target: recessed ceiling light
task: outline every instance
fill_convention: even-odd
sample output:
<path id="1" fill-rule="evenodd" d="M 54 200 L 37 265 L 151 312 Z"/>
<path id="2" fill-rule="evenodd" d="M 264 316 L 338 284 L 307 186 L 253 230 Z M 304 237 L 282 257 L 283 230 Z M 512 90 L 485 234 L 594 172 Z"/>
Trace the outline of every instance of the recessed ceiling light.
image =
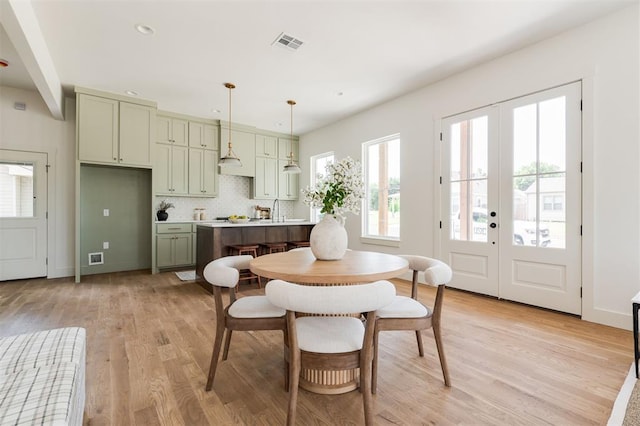
<path id="1" fill-rule="evenodd" d="M 155 30 L 151 27 L 147 25 L 141 24 L 137 24 L 136 26 L 135 24 L 135 29 L 140 33 L 146 35 L 153 35 L 155 32 Z"/>
<path id="2" fill-rule="evenodd" d="M 138 93 L 135 91 L 131 90 L 127 90 L 124 92 L 128 95 L 133 96 L 138 96 Z"/>
<path id="3" fill-rule="evenodd" d="M 343 96 L 344 93 L 342 92 L 337 92 L 337 96 Z"/>

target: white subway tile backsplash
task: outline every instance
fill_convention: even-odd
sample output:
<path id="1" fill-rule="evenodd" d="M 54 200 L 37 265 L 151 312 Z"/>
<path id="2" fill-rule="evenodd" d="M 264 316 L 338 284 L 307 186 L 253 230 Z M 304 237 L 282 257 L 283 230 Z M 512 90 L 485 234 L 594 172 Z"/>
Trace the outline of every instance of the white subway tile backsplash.
<path id="1" fill-rule="evenodd" d="M 232 215 L 246 215 L 253 218 L 255 205 L 272 208 L 273 200 L 257 200 L 251 199 L 251 178 L 227 175 L 219 175 L 220 182 L 219 186 L 220 190 L 218 198 L 179 197 L 155 196 L 154 215 L 161 200 L 168 200 L 176 206 L 168 210 L 169 220 L 194 220 L 194 209 L 204 209 L 208 220 L 218 217 L 226 217 Z M 294 201 L 280 201 L 280 215 L 292 217 L 295 203 Z"/>

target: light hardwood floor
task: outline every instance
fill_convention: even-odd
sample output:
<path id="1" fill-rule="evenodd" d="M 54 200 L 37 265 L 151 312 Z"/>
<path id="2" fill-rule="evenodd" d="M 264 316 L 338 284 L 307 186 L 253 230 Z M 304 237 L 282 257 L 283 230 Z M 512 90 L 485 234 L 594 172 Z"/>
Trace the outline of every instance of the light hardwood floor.
<path id="1" fill-rule="evenodd" d="M 234 332 L 229 358 L 220 364 L 212 392 L 204 392 L 213 339 L 215 314 L 212 297 L 194 282 L 181 282 L 172 272 L 155 275 L 142 271 L 83 277 L 82 284 L 74 284 L 71 279 L 27 280 L 0 283 L 0 336 L 65 326 L 83 326 L 88 331 L 87 382 L 85 425 L 282 425 L 285 420 L 288 395 L 283 389 L 282 334 L 277 332 Z M 418 358 L 414 332 L 381 332 L 378 392 L 373 401 L 377 424 L 426 425 L 603 425 L 607 422 L 614 400 L 633 359 L 632 333 L 579 320 L 575 317 L 449 289 L 445 296 L 443 315 L 443 337 L 453 387 L 445 388 L 431 332 L 425 332 L 425 358 Z M 340 396 L 317 395 L 301 390 L 298 402 L 298 424 L 336 425 L 362 424 L 364 420 L 360 394 L 356 391 Z M 421 285 L 420 299 L 430 305 L 436 291 Z M 396 281 L 399 294 L 409 294 L 408 282 Z M 243 286 L 240 295 L 257 293 L 256 289 Z"/>

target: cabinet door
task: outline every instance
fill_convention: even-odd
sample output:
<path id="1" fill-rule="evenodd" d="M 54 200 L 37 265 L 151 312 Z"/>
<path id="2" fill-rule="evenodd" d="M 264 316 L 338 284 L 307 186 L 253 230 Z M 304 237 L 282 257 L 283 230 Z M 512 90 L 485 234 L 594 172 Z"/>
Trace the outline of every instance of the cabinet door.
<path id="1" fill-rule="evenodd" d="M 173 118 L 171 121 L 172 135 L 172 140 L 174 145 L 183 146 L 188 146 L 188 132 L 189 130 L 188 125 L 188 121 L 180 119 Z"/>
<path id="2" fill-rule="evenodd" d="M 253 177 L 255 176 L 255 134 L 241 131 L 232 130 L 231 134 L 232 140 L 232 149 L 241 161 L 242 165 L 241 167 L 220 167 L 220 173 L 230 175 Z M 222 138 L 220 155 L 224 157 L 227 153 L 227 148 L 228 138 L 226 131 L 222 131 Z"/>
<path id="3" fill-rule="evenodd" d="M 203 148 L 211 150 L 219 150 L 219 126 L 210 125 L 205 123 L 204 127 L 203 140 Z"/>
<path id="4" fill-rule="evenodd" d="M 174 265 L 178 266 L 181 265 L 188 265 L 193 263 L 192 248 L 193 250 L 192 243 L 193 239 L 192 236 L 192 232 L 187 234 L 175 234 L 173 239 L 174 259 Z"/>
<path id="5" fill-rule="evenodd" d="M 202 148 L 204 141 L 204 124 L 196 122 L 189 122 L 188 126 L 189 126 L 188 138 L 189 140 L 189 147 Z"/>
<path id="6" fill-rule="evenodd" d="M 203 176 L 203 167 L 204 149 L 189 148 L 189 194 L 201 196 L 204 190 L 202 178 Z"/>
<path id="7" fill-rule="evenodd" d="M 119 101 L 88 95 L 78 94 L 77 116 L 78 124 L 78 157 L 80 161 L 88 161 L 106 163 L 118 163 L 118 139 L 119 117 L 118 113 L 119 107 Z"/>
<path id="8" fill-rule="evenodd" d="M 219 130 L 217 126 L 196 122 L 189 122 L 189 146 L 195 148 L 201 148 L 213 150 L 218 150 L 218 136 Z"/>
<path id="9" fill-rule="evenodd" d="M 120 126 L 119 133 L 119 162 L 124 165 L 147 167 L 152 167 L 152 156 L 151 151 L 155 118 L 155 110 L 150 107 L 123 102 L 120 102 L 119 109 Z"/>
<path id="10" fill-rule="evenodd" d="M 293 159 L 297 161 L 299 158 L 299 145 L 298 141 L 292 140 L 289 138 L 278 138 L 278 157 L 281 159 L 288 159 L 291 152 L 293 155 Z"/>
<path id="11" fill-rule="evenodd" d="M 173 266 L 175 264 L 174 259 L 172 245 L 173 247 L 173 234 L 168 234 L 164 235 L 158 235 L 156 238 L 156 263 L 158 268 L 167 267 Z"/>
<path id="12" fill-rule="evenodd" d="M 171 195 L 184 195 L 188 194 L 188 190 L 189 178 L 188 174 L 189 168 L 189 159 L 188 148 L 179 146 L 171 146 Z"/>
<path id="13" fill-rule="evenodd" d="M 284 173 L 283 170 L 284 166 L 289 162 L 286 160 L 279 160 L 278 171 L 278 198 L 285 200 L 297 200 L 299 197 L 299 174 Z"/>
<path id="14" fill-rule="evenodd" d="M 188 146 L 188 121 L 180 119 L 164 116 L 158 116 L 156 120 L 156 131 L 157 129 L 156 141 L 160 143 L 172 144 L 180 146 Z"/>
<path id="15" fill-rule="evenodd" d="M 164 143 L 168 144 L 172 143 L 171 128 L 171 118 L 162 116 L 157 116 L 156 122 L 157 124 L 156 128 L 157 130 L 156 137 L 156 141 L 160 143 Z"/>
<path id="16" fill-rule="evenodd" d="M 155 153 L 153 173 L 155 186 L 155 190 L 156 194 L 165 195 L 171 195 L 172 184 L 171 179 L 171 152 L 172 148 L 170 145 L 160 144 L 155 144 Z"/>
<path id="17" fill-rule="evenodd" d="M 277 156 L 278 143 L 277 138 L 269 136 L 256 134 L 255 136 L 256 140 L 256 156 L 260 156 L 267 157 L 276 158 Z"/>
<path id="18" fill-rule="evenodd" d="M 218 196 L 219 189 L 218 168 L 218 164 L 219 152 L 211 150 L 204 150 L 202 180 L 204 195 L 214 197 Z"/>
<path id="19" fill-rule="evenodd" d="M 254 179 L 254 199 L 273 199 L 277 198 L 278 161 L 274 158 L 256 157 L 256 175 Z"/>

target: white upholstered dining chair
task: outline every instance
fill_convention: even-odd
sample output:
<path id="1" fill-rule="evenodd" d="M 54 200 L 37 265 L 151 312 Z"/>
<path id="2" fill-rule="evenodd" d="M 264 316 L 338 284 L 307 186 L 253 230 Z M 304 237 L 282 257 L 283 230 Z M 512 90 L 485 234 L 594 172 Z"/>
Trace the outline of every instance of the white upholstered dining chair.
<path id="1" fill-rule="evenodd" d="M 205 266 L 203 273 L 205 280 L 213 286 L 216 315 L 216 331 L 211 362 L 206 387 L 207 391 L 211 390 L 216 373 L 223 336 L 226 330 L 226 337 L 223 355 L 223 360 L 227 359 L 232 334 L 234 330 L 242 331 L 263 330 L 281 330 L 286 333 L 285 309 L 275 306 L 269 302 L 265 296 L 247 296 L 236 298 L 235 288 L 239 281 L 240 270 L 249 269 L 249 262 L 254 258 L 250 255 L 237 255 L 216 259 Z M 223 288 L 229 288 L 229 304 L 225 307 L 223 302 L 222 293 Z M 287 385 L 287 376 L 285 376 L 285 389 Z M 285 364 L 285 372 L 289 371 Z"/>
<path id="2" fill-rule="evenodd" d="M 363 398 L 365 425 L 373 424 L 371 385 L 371 369 L 376 311 L 392 302 L 395 295 L 395 287 L 389 281 L 378 281 L 369 284 L 326 286 L 307 286 L 274 279 L 266 285 L 266 295 L 270 302 L 287 310 L 288 343 L 289 355 L 289 397 L 287 419 L 287 425 L 294 425 L 301 369 L 326 370 L 342 370 L 360 368 L 360 389 Z M 366 313 L 366 327 L 361 318 L 342 314 L 360 314 Z M 297 317 L 296 313 L 313 314 Z"/>
<path id="3" fill-rule="evenodd" d="M 378 336 L 381 331 L 388 331 L 411 330 L 415 331 L 420 358 L 424 355 L 421 331 L 432 328 L 446 387 L 451 386 L 443 345 L 440 325 L 445 286 L 452 279 L 452 270 L 447 264 L 439 260 L 415 255 L 399 255 L 408 261 L 410 270 L 412 270 L 412 292 L 411 297 L 396 295 L 392 303 L 379 310 L 374 333 L 374 353 L 372 375 L 372 393 L 376 393 L 377 388 L 378 358 Z M 435 301 L 432 309 L 422 304 L 418 299 L 418 276 L 421 271 L 424 271 L 425 281 L 428 285 L 437 286 Z"/>

